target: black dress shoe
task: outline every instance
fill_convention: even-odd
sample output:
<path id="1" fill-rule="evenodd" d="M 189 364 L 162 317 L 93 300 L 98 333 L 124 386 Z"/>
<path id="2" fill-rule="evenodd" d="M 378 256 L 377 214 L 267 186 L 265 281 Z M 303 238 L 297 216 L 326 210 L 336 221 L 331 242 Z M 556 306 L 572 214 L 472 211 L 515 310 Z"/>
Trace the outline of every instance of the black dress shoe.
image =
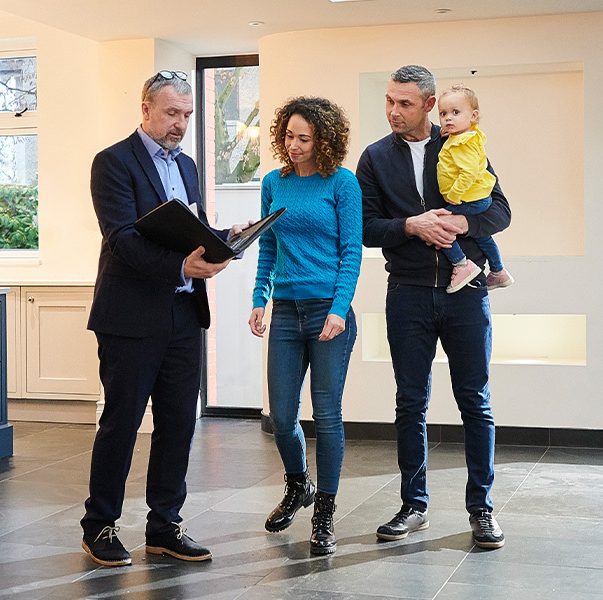
<path id="1" fill-rule="evenodd" d="M 307 471 L 304 474 L 294 475 L 285 474 L 285 478 L 286 484 L 284 497 L 270 514 L 265 523 L 266 530 L 270 532 L 276 532 L 281 531 L 290 526 L 297 512 L 302 506 L 307 507 L 313 503 L 315 494 L 315 487 Z"/>
<path id="2" fill-rule="evenodd" d="M 104 566 L 123 566 L 131 564 L 131 556 L 121 543 L 116 534 L 120 527 L 106 526 L 96 535 L 89 536 L 83 535 L 82 548 L 89 554 L 93 561 Z"/>
<path id="3" fill-rule="evenodd" d="M 212 557 L 210 550 L 203 547 L 185 534 L 185 529 L 180 525 L 176 523 L 171 523 L 172 529 L 166 532 L 146 537 L 146 552 L 150 554 L 167 555 L 186 561 L 199 561 L 210 560 Z"/>

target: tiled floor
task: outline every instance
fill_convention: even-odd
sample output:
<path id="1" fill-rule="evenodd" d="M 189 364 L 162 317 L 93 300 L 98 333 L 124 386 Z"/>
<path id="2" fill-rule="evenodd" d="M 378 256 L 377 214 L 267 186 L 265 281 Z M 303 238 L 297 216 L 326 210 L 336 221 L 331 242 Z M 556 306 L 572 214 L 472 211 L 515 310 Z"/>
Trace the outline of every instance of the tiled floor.
<path id="1" fill-rule="evenodd" d="M 188 533 L 211 548 L 214 556 L 212 563 L 188 563 L 144 554 L 144 485 L 149 436 L 139 436 L 127 491 L 120 537 L 133 556 L 133 566 L 113 569 L 96 567 L 80 548 L 81 533 L 78 524 L 87 490 L 87 478 L 94 427 L 86 426 L 15 423 L 15 457 L 0 460 L 0 600 L 111 598 L 173 600 L 202 598 L 254 600 L 281 599 L 375 600 L 379 599 L 498 600 L 578 600 L 603 599 L 603 450 L 498 446 L 495 497 L 497 517 L 508 539 L 503 550 L 482 552 L 472 545 L 463 504 L 465 473 L 462 446 L 440 444 L 430 448 L 431 528 L 398 542 L 378 543 L 373 532 L 399 509 L 399 483 L 393 442 L 348 442 L 336 517 L 338 552 L 332 557 L 309 557 L 308 549 L 311 509 L 302 509 L 289 531 L 268 535 L 263 528 L 265 516 L 282 495 L 283 485 L 280 462 L 271 438 L 260 431 L 259 421 L 208 419 L 200 420 L 192 450 L 189 474 L 189 496 L 183 512 Z M 313 465 L 313 442 L 308 442 Z"/>

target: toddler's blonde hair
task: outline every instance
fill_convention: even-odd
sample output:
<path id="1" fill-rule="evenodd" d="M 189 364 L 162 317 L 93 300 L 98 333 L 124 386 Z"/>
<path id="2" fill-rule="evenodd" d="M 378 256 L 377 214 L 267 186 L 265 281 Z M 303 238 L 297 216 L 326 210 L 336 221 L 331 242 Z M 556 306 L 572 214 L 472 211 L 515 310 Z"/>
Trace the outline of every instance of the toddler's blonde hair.
<path id="1" fill-rule="evenodd" d="M 453 85 L 449 88 L 443 91 L 440 95 L 439 99 L 445 96 L 450 95 L 454 93 L 459 93 L 464 95 L 468 100 L 473 111 L 474 110 L 479 110 L 479 104 L 477 96 L 475 92 L 471 89 L 467 87 L 462 83 L 458 83 Z"/>

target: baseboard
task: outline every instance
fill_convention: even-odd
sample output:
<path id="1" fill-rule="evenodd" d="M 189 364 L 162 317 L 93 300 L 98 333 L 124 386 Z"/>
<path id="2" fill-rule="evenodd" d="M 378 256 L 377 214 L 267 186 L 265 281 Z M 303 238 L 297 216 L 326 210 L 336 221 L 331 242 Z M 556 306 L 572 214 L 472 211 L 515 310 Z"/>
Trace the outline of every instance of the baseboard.
<path id="1" fill-rule="evenodd" d="M 61 423 L 95 424 L 96 401 L 72 400 L 53 400 L 15 399 L 8 398 L 8 422 L 19 421 Z"/>
<path id="2" fill-rule="evenodd" d="M 575 447 L 603 448 L 603 430 L 572 429 L 496 426 L 496 445 Z M 377 440 L 394 441 L 396 437 L 394 423 L 376 423 L 344 422 L 344 428 L 346 439 Z M 429 442 L 463 443 L 464 437 L 463 427 L 459 425 L 437 424 L 427 424 Z M 315 437 L 314 421 L 301 420 L 301 425 L 305 435 L 310 438 Z M 261 417 L 261 430 L 272 435 L 272 428 L 269 417 L 262 412 Z"/>
<path id="3" fill-rule="evenodd" d="M 231 418 L 254 419 L 259 419 L 261 415 L 261 408 L 230 407 L 209 407 L 207 406 L 202 409 L 202 417 L 209 417 Z"/>

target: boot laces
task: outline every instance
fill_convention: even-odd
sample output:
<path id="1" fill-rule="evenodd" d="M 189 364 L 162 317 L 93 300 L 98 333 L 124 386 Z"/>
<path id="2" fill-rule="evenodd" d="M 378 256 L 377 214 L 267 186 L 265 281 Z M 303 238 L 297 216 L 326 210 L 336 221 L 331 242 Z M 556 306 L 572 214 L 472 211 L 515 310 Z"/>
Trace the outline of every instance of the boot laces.
<path id="1" fill-rule="evenodd" d="M 285 492 L 281 505 L 287 510 L 289 510 L 295 502 L 298 491 L 303 494 L 305 490 L 305 484 L 300 482 L 286 481 Z"/>
<path id="2" fill-rule="evenodd" d="M 120 528 L 119 526 L 106 526 L 99 533 L 94 541 L 95 543 L 101 539 L 108 539 L 109 543 L 112 543 L 113 539 L 116 535 Z"/>
<path id="3" fill-rule="evenodd" d="M 333 514 L 336 509 L 336 505 L 332 502 L 326 501 L 319 497 L 315 502 L 315 512 L 312 518 L 312 523 L 315 528 L 321 528 L 332 529 L 333 525 Z"/>
<path id="4" fill-rule="evenodd" d="M 312 523 L 315 528 L 320 529 L 332 529 L 333 525 L 333 518 L 332 514 L 327 513 L 323 512 L 317 512 L 312 518 Z"/>

